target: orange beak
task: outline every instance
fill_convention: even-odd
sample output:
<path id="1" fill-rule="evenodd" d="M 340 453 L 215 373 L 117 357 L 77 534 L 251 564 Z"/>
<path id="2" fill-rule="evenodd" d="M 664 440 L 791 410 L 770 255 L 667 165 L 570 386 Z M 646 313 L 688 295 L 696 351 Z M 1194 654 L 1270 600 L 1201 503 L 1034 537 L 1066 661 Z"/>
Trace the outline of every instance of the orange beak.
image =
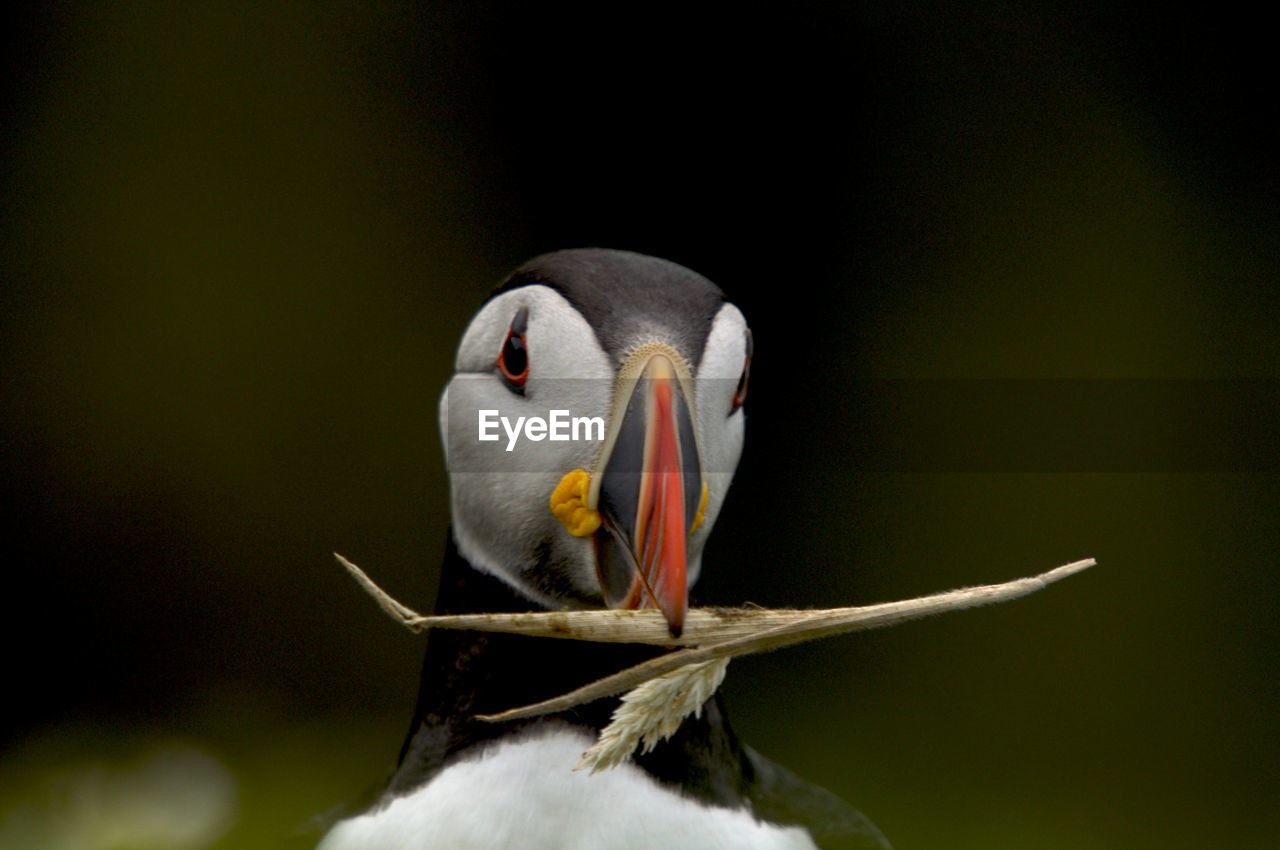
<path id="1" fill-rule="evenodd" d="M 681 632 L 688 602 L 686 543 L 697 511 L 702 485 L 691 414 L 671 359 L 663 353 L 650 354 L 630 395 L 614 441 L 603 464 L 598 503 L 602 524 L 595 534 L 598 574 L 607 605 L 617 608 L 656 608 L 662 611 L 674 636 Z"/>

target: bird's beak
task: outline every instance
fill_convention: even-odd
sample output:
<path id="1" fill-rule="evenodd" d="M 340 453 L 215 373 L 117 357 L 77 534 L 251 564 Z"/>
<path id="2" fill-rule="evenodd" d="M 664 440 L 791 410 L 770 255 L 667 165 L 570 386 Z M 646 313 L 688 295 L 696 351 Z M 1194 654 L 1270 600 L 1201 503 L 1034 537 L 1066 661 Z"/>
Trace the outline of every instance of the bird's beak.
<path id="1" fill-rule="evenodd" d="M 598 576 L 606 603 L 613 608 L 660 608 L 673 635 L 680 635 L 688 602 L 686 544 L 699 512 L 703 486 L 688 389 L 691 385 L 678 353 L 657 344 L 643 347 L 622 367 L 609 428 L 587 503 L 600 513 L 601 525 L 594 535 Z"/>

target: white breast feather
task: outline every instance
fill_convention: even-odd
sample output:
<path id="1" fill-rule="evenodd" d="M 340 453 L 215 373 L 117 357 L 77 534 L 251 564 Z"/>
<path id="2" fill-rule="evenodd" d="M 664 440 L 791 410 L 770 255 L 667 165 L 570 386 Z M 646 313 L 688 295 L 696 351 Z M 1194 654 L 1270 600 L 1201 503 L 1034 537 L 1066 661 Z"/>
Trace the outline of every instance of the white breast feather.
<path id="1" fill-rule="evenodd" d="M 456 850 L 518 848 L 522 850 L 603 850 L 757 848 L 761 850 L 817 850 L 807 830 L 797 826 L 783 827 L 758 821 L 749 811 L 710 806 L 663 786 L 631 763 L 595 775 L 572 769 L 592 740 L 584 733 L 564 727 L 543 727 L 543 731 L 496 743 L 478 755 L 455 762 L 425 786 L 372 812 L 338 823 L 325 837 L 317 850 Z"/>

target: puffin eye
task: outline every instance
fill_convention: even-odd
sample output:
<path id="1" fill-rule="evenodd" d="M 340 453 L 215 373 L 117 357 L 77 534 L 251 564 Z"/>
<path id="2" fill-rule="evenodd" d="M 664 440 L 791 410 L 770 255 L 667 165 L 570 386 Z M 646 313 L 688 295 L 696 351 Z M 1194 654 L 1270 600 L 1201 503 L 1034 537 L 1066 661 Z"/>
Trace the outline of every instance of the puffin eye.
<path id="1" fill-rule="evenodd" d="M 529 374 L 529 360 L 525 333 L 527 326 L 528 308 L 522 306 L 517 312 L 508 330 L 497 360 L 498 369 L 509 388 L 521 394 Z"/>
<path id="2" fill-rule="evenodd" d="M 733 398 L 731 410 L 736 410 L 741 407 L 746 398 L 749 380 L 750 365 L 753 352 L 753 340 L 749 328 L 746 332 L 746 351 L 742 371 Z"/>

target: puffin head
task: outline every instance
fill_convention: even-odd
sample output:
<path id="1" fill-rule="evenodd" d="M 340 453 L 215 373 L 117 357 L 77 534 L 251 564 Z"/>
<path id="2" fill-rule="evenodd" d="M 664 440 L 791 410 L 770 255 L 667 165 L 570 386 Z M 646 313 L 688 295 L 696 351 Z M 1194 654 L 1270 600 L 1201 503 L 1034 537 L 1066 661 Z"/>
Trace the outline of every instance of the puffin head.
<path id="1" fill-rule="evenodd" d="M 670 261 L 623 251 L 586 248 L 545 254 L 518 268 L 473 317 L 459 345 L 454 374 L 440 400 L 441 429 L 450 481 L 452 531 L 460 553 L 473 567 L 501 579 L 530 600 L 552 610 L 570 607 L 659 608 L 674 635 L 681 631 L 690 587 L 699 577 L 703 547 L 725 497 L 743 445 L 745 395 L 752 347 L 750 332 L 740 311 L 707 279 Z"/>

